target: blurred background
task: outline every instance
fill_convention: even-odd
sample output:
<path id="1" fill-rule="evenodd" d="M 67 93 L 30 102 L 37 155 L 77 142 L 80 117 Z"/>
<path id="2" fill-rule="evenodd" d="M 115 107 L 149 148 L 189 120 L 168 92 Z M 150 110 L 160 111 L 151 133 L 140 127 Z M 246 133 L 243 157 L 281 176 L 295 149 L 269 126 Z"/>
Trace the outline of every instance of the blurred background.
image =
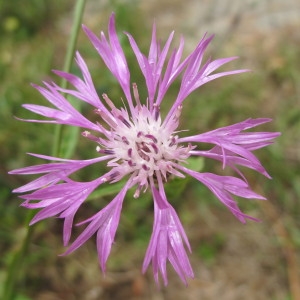
<path id="1" fill-rule="evenodd" d="M 83 22 L 95 32 L 106 31 L 109 15 L 116 11 L 117 29 L 131 69 L 133 80 L 137 82 L 142 95 L 143 81 L 123 31 L 129 31 L 147 54 L 151 33 L 152 21 L 156 21 L 159 36 L 164 42 L 172 30 L 176 31 L 174 47 L 183 33 L 186 41 L 185 54 L 191 52 L 205 32 L 216 35 L 206 54 L 213 57 L 240 56 L 239 60 L 226 66 L 227 70 L 237 68 L 250 68 L 253 72 L 219 79 L 204 86 L 192 94 L 184 105 L 181 127 L 198 133 L 239 122 L 247 118 L 268 117 L 274 121 L 257 130 L 281 131 L 282 135 L 275 144 L 256 153 L 274 180 L 269 180 L 251 171 L 246 171 L 249 182 L 255 191 L 264 195 L 269 201 L 238 200 L 241 208 L 248 214 L 261 219 L 261 223 L 249 222 L 245 225 L 241 224 L 202 186 L 193 180 L 171 183 L 167 191 L 171 203 L 177 210 L 191 243 L 193 252 L 190 256 L 196 279 L 190 281 L 188 289 L 183 285 L 174 271 L 169 267 L 169 287 L 158 290 L 153 281 L 151 268 L 145 275 L 141 275 L 141 267 L 152 229 L 153 211 L 149 195 L 137 200 L 128 195 L 113 249 L 108 262 L 108 272 L 104 278 L 98 266 L 95 242 L 93 238 L 74 253 L 66 257 L 57 256 L 65 251 L 62 245 L 62 222 L 57 219 L 46 220 L 35 225 L 26 257 L 19 267 L 15 300 L 130 299 L 207 299 L 238 300 L 242 299 L 269 300 L 300 300 L 299 286 L 300 212 L 300 134 L 300 2 L 296 0 L 185 0 L 123 1 L 87 0 Z M 23 242 L 28 224 L 28 211 L 19 207 L 20 200 L 11 190 L 30 181 L 31 176 L 8 176 L 7 171 L 43 162 L 39 159 L 28 156 L 26 151 L 50 155 L 55 126 L 19 122 L 13 117 L 36 118 L 20 106 L 25 103 L 46 104 L 45 100 L 31 87 L 30 82 L 39 84 L 44 80 L 58 80 L 50 69 L 62 69 L 73 16 L 74 0 L 0 0 L 0 214 L 0 296 L 5 284 L 7 270 Z M 87 62 L 99 93 L 106 92 L 110 98 L 118 102 L 122 94 L 116 82 L 106 69 L 88 40 L 81 31 L 77 46 Z M 76 146 L 69 154 L 71 158 L 82 159 L 94 157 L 94 146 L 76 133 L 70 137 Z M 80 212 L 79 220 L 89 217 L 101 207 L 101 201 L 110 201 L 113 191 L 108 191 L 100 198 L 92 199 Z M 218 163 L 206 161 L 202 170 L 224 174 Z M 94 168 L 92 173 L 81 176 L 96 176 L 103 171 Z M 87 114 L 92 113 L 87 105 L 81 108 Z M 79 72 L 74 65 L 73 72 Z M 171 91 L 170 102 L 174 99 Z M 80 231 L 75 229 L 74 236 Z"/>

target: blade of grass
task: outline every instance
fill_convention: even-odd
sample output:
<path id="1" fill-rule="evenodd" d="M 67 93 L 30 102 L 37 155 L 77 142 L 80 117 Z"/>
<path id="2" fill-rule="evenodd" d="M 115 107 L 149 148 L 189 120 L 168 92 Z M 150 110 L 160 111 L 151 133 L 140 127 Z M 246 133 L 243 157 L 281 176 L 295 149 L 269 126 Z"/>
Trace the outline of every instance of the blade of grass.
<path id="1" fill-rule="evenodd" d="M 77 3 L 75 8 L 75 12 L 74 23 L 72 27 L 72 30 L 69 42 L 65 59 L 64 68 L 63 67 L 64 72 L 70 72 L 74 56 L 77 39 L 79 31 L 84 10 L 85 2 L 85 0 L 77 0 Z M 52 153 L 53 156 L 57 156 L 57 155 L 62 153 L 60 153 L 60 147 L 62 139 L 63 133 L 63 126 L 58 124 L 57 126 L 56 124 L 55 132 L 53 148 Z M 62 79 L 61 84 L 61 86 L 64 90 L 67 86 L 67 82 L 66 79 Z"/>

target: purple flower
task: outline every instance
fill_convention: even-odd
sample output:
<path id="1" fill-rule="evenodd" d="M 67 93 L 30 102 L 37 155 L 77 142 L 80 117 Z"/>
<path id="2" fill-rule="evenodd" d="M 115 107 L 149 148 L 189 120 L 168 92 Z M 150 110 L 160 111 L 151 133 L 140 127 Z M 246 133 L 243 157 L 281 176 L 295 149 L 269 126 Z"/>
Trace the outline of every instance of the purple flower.
<path id="1" fill-rule="evenodd" d="M 159 272 L 167 286 L 166 262 L 170 262 L 184 283 L 194 275 L 185 248 L 191 251 L 187 237 L 174 209 L 167 200 L 164 189 L 164 184 L 171 175 L 181 177 L 190 175 L 206 186 L 242 223 L 247 219 L 257 220 L 240 211 L 232 195 L 245 198 L 266 199 L 251 190 L 243 173 L 239 170 L 239 166 L 247 167 L 271 178 L 253 152 L 272 143 L 279 133 L 263 132 L 243 132 L 271 120 L 269 119 L 251 119 L 229 126 L 192 136 L 181 137 L 182 133 L 178 131 L 179 120 L 184 101 L 189 94 L 202 85 L 210 81 L 223 76 L 242 73 L 248 70 L 235 70 L 215 73 L 218 68 L 237 58 L 235 57 L 225 58 L 203 62 L 203 55 L 213 37 L 204 36 L 190 55 L 182 59 L 184 40 L 180 40 L 179 48 L 169 51 L 173 33 L 169 37 L 165 45 L 161 46 L 156 37 L 156 29 L 154 25 L 148 57 L 141 52 L 132 36 L 126 33 L 146 83 L 147 99 L 141 101 L 136 83 L 130 83 L 130 74 L 126 59 L 115 30 L 115 19 L 113 14 L 110 19 L 108 30 L 108 40 L 102 31 L 99 38 L 84 26 L 84 31 L 123 90 L 127 107 L 116 107 L 108 95 L 98 96 L 88 69 L 80 54 L 76 52 L 76 62 L 82 74 L 82 78 L 60 71 L 53 71 L 59 76 L 65 79 L 72 85 L 74 89 L 64 89 L 53 83 L 44 83 L 44 87 L 33 85 L 55 108 L 25 103 L 24 108 L 47 118 L 43 120 L 25 120 L 31 122 L 44 122 L 77 126 L 85 129 L 82 135 L 96 143 L 97 157 L 87 160 L 72 160 L 34 154 L 30 154 L 52 162 L 11 171 L 10 174 L 42 174 L 40 177 L 13 191 L 17 193 L 28 193 L 20 196 L 24 201 L 22 205 L 28 209 L 41 209 L 32 220 L 31 224 L 46 218 L 56 216 L 64 220 L 63 240 L 65 246 L 69 244 L 75 214 L 91 193 L 101 185 L 113 183 L 125 178 L 127 182 L 113 200 L 93 216 L 79 224 L 89 224 L 69 247 L 65 254 L 71 253 L 97 232 L 97 246 L 100 265 L 104 272 L 118 225 L 123 202 L 128 189 L 135 187 L 134 197 L 138 198 L 141 192 L 149 189 L 152 193 L 154 202 L 154 222 L 153 231 L 143 266 L 144 273 L 152 260 L 155 281 L 159 283 Z M 199 156 L 214 159 L 222 162 L 223 168 L 227 166 L 233 169 L 239 177 L 225 176 L 193 171 L 185 164 L 190 156 Z M 85 167 L 105 160 L 108 172 L 89 182 L 77 182 L 69 178 L 73 173 Z M 90 121 L 74 108 L 68 101 L 65 95 L 70 95 L 93 106 L 99 122 Z M 176 99 L 169 104 L 170 109 L 163 120 L 160 114 L 161 101 L 167 101 L 165 94 L 171 85 L 180 76 L 182 82 Z M 204 151 L 197 149 L 199 143 L 212 143 L 212 149 Z"/>

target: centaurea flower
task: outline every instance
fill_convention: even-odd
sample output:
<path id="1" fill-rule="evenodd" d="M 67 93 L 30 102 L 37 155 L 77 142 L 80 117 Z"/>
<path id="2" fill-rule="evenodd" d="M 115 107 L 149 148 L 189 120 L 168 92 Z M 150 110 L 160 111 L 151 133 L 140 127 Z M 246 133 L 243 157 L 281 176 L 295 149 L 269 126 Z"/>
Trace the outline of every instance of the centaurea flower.
<path id="1" fill-rule="evenodd" d="M 154 203 L 154 222 L 153 231 L 143 266 L 144 273 L 152 260 L 155 281 L 159 283 L 159 272 L 166 286 L 167 282 L 166 264 L 168 259 L 184 283 L 194 276 L 185 248 L 191 251 L 187 237 L 175 211 L 167 199 L 163 185 L 171 175 L 179 177 L 190 175 L 206 186 L 242 223 L 247 219 L 257 220 L 240 211 L 232 195 L 247 198 L 266 199 L 251 190 L 245 177 L 237 166 L 248 167 L 270 178 L 263 166 L 252 152 L 272 143 L 279 133 L 264 132 L 248 133 L 243 131 L 271 121 L 268 119 L 251 119 L 229 126 L 192 136 L 181 137 L 182 132 L 177 131 L 183 102 L 189 94 L 202 85 L 219 77 L 241 73 L 248 70 L 234 70 L 216 73 L 216 69 L 237 58 L 234 57 L 203 61 L 204 53 L 213 37 L 204 36 L 190 55 L 182 59 L 184 40 L 180 40 L 179 47 L 170 52 L 170 47 L 173 37 L 172 32 L 162 48 L 157 40 L 155 24 L 153 28 L 151 42 L 148 56 L 143 55 L 132 36 L 126 33 L 146 83 L 147 95 L 146 101 L 142 101 L 139 96 L 137 85 L 130 82 L 130 74 L 126 59 L 116 32 L 114 14 L 111 15 L 108 28 L 108 40 L 102 31 L 99 38 L 87 28 L 82 27 L 108 68 L 117 80 L 123 90 L 127 107 L 117 107 L 107 94 L 103 94 L 101 99 L 98 95 L 85 62 L 77 51 L 76 62 L 82 74 L 82 78 L 62 71 L 53 71 L 59 76 L 65 79 L 72 85 L 74 89 L 65 89 L 52 82 L 48 83 L 44 82 L 44 86 L 33 85 L 55 108 L 50 108 L 45 106 L 30 104 L 22 105 L 27 109 L 47 118 L 46 120 L 25 120 L 31 122 L 42 122 L 77 126 L 84 129 L 82 135 L 96 143 L 97 157 L 87 160 L 73 160 L 35 154 L 31 155 L 53 162 L 14 170 L 9 174 L 44 174 L 27 184 L 14 190 L 17 193 L 27 193 L 19 197 L 25 200 L 21 205 L 30 209 L 41 209 L 32 220 L 30 224 L 50 217 L 57 216 L 64 220 L 63 241 L 65 246 L 69 244 L 74 217 L 80 207 L 90 194 L 101 185 L 113 183 L 127 177 L 127 182 L 114 199 L 97 213 L 81 223 L 88 225 L 69 247 L 65 254 L 71 253 L 88 240 L 93 234 L 97 233 L 97 245 L 99 260 L 103 273 L 106 269 L 106 264 L 116 232 L 125 195 L 130 188 L 135 187 L 134 197 L 138 198 L 141 192 L 151 191 Z M 206 157 L 219 161 L 236 171 L 239 177 L 218 175 L 198 172 L 188 168 L 185 163 L 190 156 Z M 70 178 L 73 173 L 87 166 L 105 161 L 108 172 L 89 182 L 77 182 Z M 73 107 L 67 100 L 66 95 L 70 95 L 91 105 L 99 118 L 97 123 L 90 121 Z M 161 116 L 160 107 L 162 101 L 167 101 L 165 95 L 171 84 L 181 76 L 181 85 L 175 101 L 170 104 L 170 108 L 163 120 Z M 212 148 L 206 151 L 197 149 L 199 143 L 212 143 Z"/>

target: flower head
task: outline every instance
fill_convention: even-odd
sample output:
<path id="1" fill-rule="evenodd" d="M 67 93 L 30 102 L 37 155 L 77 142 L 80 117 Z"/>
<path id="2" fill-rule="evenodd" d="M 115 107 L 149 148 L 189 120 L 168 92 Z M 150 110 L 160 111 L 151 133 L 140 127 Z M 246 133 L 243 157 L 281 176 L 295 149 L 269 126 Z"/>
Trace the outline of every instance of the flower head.
<path id="1" fill-rule="evenodd" d="M 216 70 L 237 57 L 225 58 L 203 62 L 203 55 L 212 38 L 204 36 L 190 55 L 182 59 L 184 40 L 181 40 L 178 48 L 170 51 L 173 32 L 163 47 L 157 42 L 155 25 L 153 26 L 152 37 L 148 56 L 143 54 L 132 36 L 126 33 L 146 83 L 147 99 L 140 99 L 137 85 L 130 82 L 130 73 L 125 56 L 115 30 L 115 19 L 113 14 L 110 19 L 108 29 L 108 40 L 102 31 L 99 38 L 87 28 L 82 27 L 108 68 L 120 84 L 126 100 L 124 107 L 117 107 L 107 94 L 98 95 L 87 67 L 80 54 L 76 52 L 76 62 L 82 74 L 82 78 L 62 71 L 53 71 L 59 76 L 67 80 L 74 88 L 65 89 L 52 82 L 39 86 L 33 85 L 55 108 L 25 103 L 24 108 L 47 118 L 43 120 L 25 120 L 31 122 L 44 122 L 77 126 L 84 129 L 82 136 L 96 143 L 96 157 L 88 160 L 71 160 L 35 154 L 30 154 L 52 162 L 11 171 L 10 174 L 42 174 L 40 177 L 13 191 L 19 193 L 28 193 L 19 197 L 24 198 L 23 206 L 30 209 L 41 208 L 30 224 L 56 215 L 64 220 L 63 240 L 66 247 L 69 242 L 75 214 L 91 193 L 101 185 L 116 182 L 126 177 L 127 182 L 114 199 L 97 213 L 79 224 L 89 224 L 69 247 L 65 254 L 74 251 L 97 232 L 97 246 L 100 265 L 104 271 L 118 225 L 122 206 L 126 193 L 131 187 L 135 188 L 134 197 L 138 198 L 141 192 L 148 190 L 152 192 L 154 204 L 154 222 L 153 231 L 143 266 L 145 272 L 151 261 L 156 282 L 160 271 L 165 285 L 167 284 L 166 263 L 168 259 L 185 284 L 187 278 L 194 276 L 185 248 L 190 249 L 187 237 L 174 209 L 167 200 L 164 189 L 164 184 L 171 175 L 181 177 L 190 175 L 206 186 L 240 221 L 245 222 L 246 218 L 255 219 L 241 212 L 232 196 L 261 199 L 265 199 L 252 191 L 238 166 L 244 166 L 270 177 L 252 151 L 272 143 L 279 133 L 261 132 L 249 133 L 244 131 L 270 121 L 269 119 L 249 119 L 240 123 L 196 135 L 182 137 L 178 130 L 180 116 L 184 101 L 189 94 L 207 82 L 223 76 L 242 73 L 248 70 L 235 70 L 217 73 Z M 236 171 L 240 178 L 231 176 L 222 176 L 190 170 L 184 164 L 189 156 L 200 156 L 217 160 Z M 70 178 L 73 173 L 87 166 L 105 161 L 108 171 L 90 182 L 77 182 Z M 68 102 L 66 95 L 70 95 L 91 105 L 99 119 L 97 123 L 91 121 L 79 112 Z M 160 109 L 161 101 L 167 101 L 165 95 L 172 83 L 181 76 L 180 89 L 165 118 L 161 118 Z M 212 144 L 212 149 L 205 151 L 197 149 L 200 142 Z"/>

